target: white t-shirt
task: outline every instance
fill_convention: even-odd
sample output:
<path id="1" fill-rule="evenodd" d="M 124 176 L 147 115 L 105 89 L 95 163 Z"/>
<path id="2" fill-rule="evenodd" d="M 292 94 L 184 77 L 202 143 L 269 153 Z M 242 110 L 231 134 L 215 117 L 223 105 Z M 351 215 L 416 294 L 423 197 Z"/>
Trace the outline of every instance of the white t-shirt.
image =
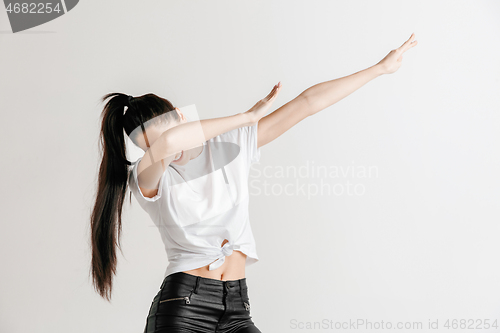
<path id="1" fill-rule="evenodd" d="M 231 255 L 233 250 L 238 250 L 247 255 L 246 266 L 255 263 L 259 260 L 256 251 L 256 246 L 249 220 L 249 202 L 248 179 L 250 166 L 260 159 L 260 148 L 257 148 L 257 125 L 242 127 L 219 135 L 205 142 L 201 154 L 183 166 L 171 164 L 167 167 L 160 180 L 157 195 L 151 198 L 145 197 L 139 189 L 137 179 L 137 167 L 142 157 L 133 163 L 129 179 L 130 188 L 140 205 L 149 215 L 158 228 L 166 250 L 169 263 L 165 273 L 165 277 L 173 273 L 199 268 L 210 264 L 209 270 L 217 269 L 225 262 L 225 256 Z M 229 241 L 221 247 L 224 238 Z"/>

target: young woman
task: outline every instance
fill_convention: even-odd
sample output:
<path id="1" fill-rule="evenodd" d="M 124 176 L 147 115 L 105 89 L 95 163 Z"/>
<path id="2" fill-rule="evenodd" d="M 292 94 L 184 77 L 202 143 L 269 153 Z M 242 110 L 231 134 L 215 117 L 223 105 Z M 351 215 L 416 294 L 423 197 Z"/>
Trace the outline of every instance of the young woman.
<path id="1" fill-rule="evenodd" d="M 259 160 L 261 147 L 272 141 L 302 120 L 337 102 L 378 76 L 395 72 L 401 65 L 403 53 L 417 44 L 413 33 L 409 39 L 398 48 L 391 51 L 377 64 L 348 76 L 314 85 L 275 111 L 265 116 L 282 87 L 280 82 L 274 86 L 271 92 L 248 111 L 225 117 L 188 122 L 183 113 L 166 99 L 150 94 L 134 98 L 120 93 L 110 93 L 103 97 L 103 101 L 111 98 L 106 104 L 102 115 L 101 146 L 103 154 L 99 174 L 96 202 L 91 216 L 92 276 L 95 289 L 104 299 L 111 300 L 112 280 L 117 265 L 116 248 L 120 247 L 121 213 L 128 185 L 140 204 L 158 227 L 167 252 L 169 262 L 163 282 L 151 305 L 144 332 L 209 332 L 260 333 L 251 319 L 245 267 L 258 261 L 255 244 L 248 217 L 248 174 L 250 166 Z M 145 151 L 145 155 L 132 164 L 126 157 L 124 131 L 134 143 Z"/>

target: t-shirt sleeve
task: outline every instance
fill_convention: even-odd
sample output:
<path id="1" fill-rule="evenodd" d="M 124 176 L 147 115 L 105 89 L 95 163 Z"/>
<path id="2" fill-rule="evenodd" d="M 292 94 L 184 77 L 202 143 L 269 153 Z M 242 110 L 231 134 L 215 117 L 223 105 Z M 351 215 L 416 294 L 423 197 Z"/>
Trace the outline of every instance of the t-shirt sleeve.
<path id="1" fill-rule="evenodd" d="M 250 160 L 250 164 L 257 163 L 260 159 L 260 148 L 258 148 L 258 121 L 255 125 L 246 127 L 248 134 L 247 140 L 248 142 L 248 152 Z"/>
<path id="2" fill-rule="evenodd" d="M 242 127 L 233 130 L 222 134 L 220 136 L 223 141 L 233 142 L 239 145 L 240 149 L 240 153 L 245 155 L 248 166 L 252 165 L 260 160 L 260 148 L 258 148 L 258 143 L 257 139 L 258 131 L 258 121 L 255 125 Z"/>
<path id="3" fill-rule="evenodd" d="M 144 196 L 139 187 L 138 182 L 138 176 L 137 171 L 139 163 L 142 158 L 141 156 L 135 163 L 130 174 L 129 183 L 130 188 L 139 202 L 155 202 L 162 197 L 163 192 L 165 192 L 165 189 L 168 189 L 168 186 L 164 184 L 166 181 L 166 172 L 163 173 L 159 181 L 157 194 L 151 198 Z"/>

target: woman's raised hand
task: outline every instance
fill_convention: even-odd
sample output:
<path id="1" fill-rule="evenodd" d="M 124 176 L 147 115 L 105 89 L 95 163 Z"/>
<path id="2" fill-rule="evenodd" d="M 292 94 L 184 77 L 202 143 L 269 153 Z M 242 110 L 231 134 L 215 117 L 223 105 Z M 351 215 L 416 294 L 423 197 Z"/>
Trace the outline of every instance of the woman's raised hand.
<path id="1" fill-rule="evenodd" d="M 267 112 L 276 98 L 282 87 L 281 82 L 274 86 L 272 90 L 266 97 L 259 101 L 249 110 L 243 113 L 248 115 L 249 119 L 249 126 L 255 125 L 262 117 L 266 115 Z"/>
<path id="2" fill-rule="evenodd" d="M 381 70 L 383 74 L 389 74 L 393 73 L 398 70 L 402 63 L 402 59 L 404 52 L 413 47 L 417 45 L 417 41 L 413 39 L 415 39 L 415 35 L 413 32 L 409 39 L 396 49 L 390 51 L 380 62 L 376 64 Z"/>

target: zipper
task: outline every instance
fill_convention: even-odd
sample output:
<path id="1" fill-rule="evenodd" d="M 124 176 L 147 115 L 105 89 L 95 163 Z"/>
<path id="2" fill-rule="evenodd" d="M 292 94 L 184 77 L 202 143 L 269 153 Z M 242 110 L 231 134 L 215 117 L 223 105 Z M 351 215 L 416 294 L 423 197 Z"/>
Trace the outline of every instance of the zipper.
<path id="1" fill-rule="evenodd" d="M 159 303 L 168 302 L 166 301 L 181 300 L 185 300 L 186 304 L 190 304 L 190 300 L 188 296 L 184 296 L 186 297 L 181 297 L 168 299 L 160 301 Z"/>
<path id="2" fill-rule="evenodd" d="M 246 302 L 244 302 L 245 308 L 247 311 L 250 311 L 250 304 Z"/>

